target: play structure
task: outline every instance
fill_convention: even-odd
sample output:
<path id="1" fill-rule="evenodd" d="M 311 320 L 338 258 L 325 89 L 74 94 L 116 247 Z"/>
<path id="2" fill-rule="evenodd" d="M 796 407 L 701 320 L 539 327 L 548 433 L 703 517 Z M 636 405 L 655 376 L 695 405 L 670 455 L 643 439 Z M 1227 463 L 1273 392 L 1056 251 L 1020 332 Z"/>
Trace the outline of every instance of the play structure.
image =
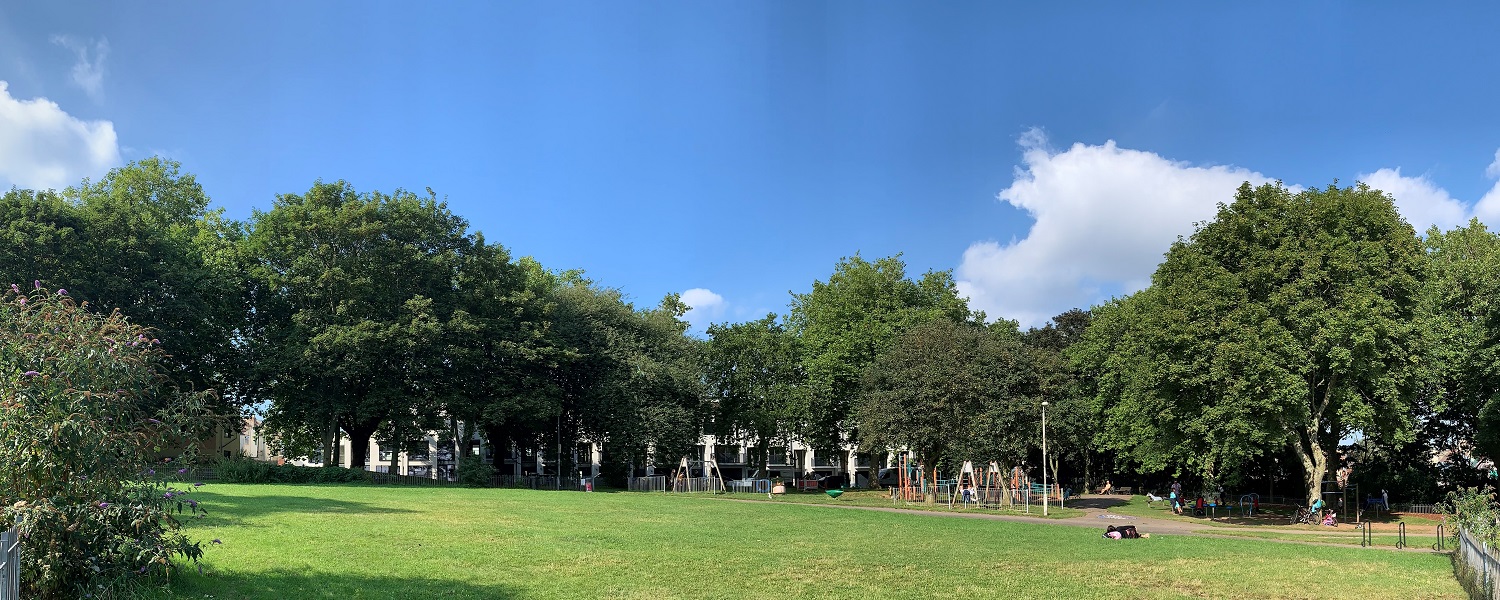
<path id="1" fill-rule="evenodd" d="M 725 493 L 726 487 L 723 478 L 716 460 L 691 460 L 683 458 L 667 484 L 667 491 L 682 493 Z"/>
<path id="2" fill-rule="evenodd" d="M 928 483 L 924 476 L 921 465 L 912 461 L 909 453 L 902 452 L 897 458 L 898 477 L 896 486 L 892 488 L 892 500 L 915 501 L 921 501 L 926 495 Z"/>
<path id="3" fill-rule="evenodd" d="M 956 504 L 960 504 L 965 507 L 971 504 L 979 505 L 979 482 L 976 476 L 974 466 L 971 461 L 964 461 L 957 475 L 949 487 L 948 503 L 951 508 Z"/>

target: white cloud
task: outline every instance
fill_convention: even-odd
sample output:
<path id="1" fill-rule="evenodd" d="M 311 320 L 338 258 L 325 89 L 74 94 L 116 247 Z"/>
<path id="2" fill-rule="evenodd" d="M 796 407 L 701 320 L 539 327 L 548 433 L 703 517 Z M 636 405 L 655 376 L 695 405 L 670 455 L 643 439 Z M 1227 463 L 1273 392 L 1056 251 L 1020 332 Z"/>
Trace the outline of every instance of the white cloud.
<path id="1" fill-rule="evenodd" d="M 1445 230 L 1465 223 L 1470 215 L 1467 207 L 1425 176 L 1410 177 L 1402 176 L 1399 168 L 1383 168 L 1369 174 L 1360 174 L 1357 179 L 1392 196 L 1399 211 L 1419 234 L 1425 231 L 1434 224 Z"/>
<path id="2" fill-rule="evenodd" d="M 681 301 L 692 308 L 682 317 L 692 325 L 693 330 L 703 331 L 713 322 L 723 316 L 727 307 L 727 303 L 721 295 L 704 288 L 692 288 L 681 293 Z"/>
<path id="3" fill-rule="evenodd" d="M 1493 228 L 1500 228 L 1500 180 L 1475 204 L 1474 216 Z M 1491 178 L 1500 179 L 1500 150 L 1496 150 L 1495 160 L 1487 167 L 1486 175 Z"/>
<path id="4" fill-rule="evenodd" d="M 77 59 L 71 70 L 72 81 L 81 88 L 95 101 L 102 101 L 103 91 L 104 63 L 109 51 L 107 39 L 102 38 L 93 44 L 92 58 L 89 44 L 69 36 L 53 35 L 51 41 L 72 51 Z"/>
<path id="5" fill-rule="evenodd" d="M 10 96 L 7 82 L 0 80 L 0 185 L 34 188 L 60 188 L 79 182 L 82 178 L 97 176 L 120 163 L 120 154 L 115 131 L 110 121 L 83 121 L 68 114 L 55 103 L 43 98 L 20 100 Z"/>
<path id="6" fill-rule="evenodd" d="M 1127 293 L 1143 288 L 1175 237 L 1193 233 L 1193 223 L 1213 218 L 1218 202 L 1231 202 L 1238 185 L 1249 180 L 1253 185 L 1270 181 L 1265 175 L 1240 168 L 1224 166 L 1194 166 L 1147 152 L 1119 148 L 1112 140 L 1102 145 L 1076 144 L 1061 153 L 1048 149 L 1044 132 L 1034 129 L 1021 135 L 1024 167 L 1017 167 L 1015 181 L 997 197 L 1026 212 L 1036 221 L 1025 238 L 1003 244 L 993 241 L 973 243 L 966 251 L 956 273 L 960 292 L 968 297 L 972 308 L 984 310 L 990 317 L 1017 319 L 1024 326 L 1039 325 L 1071 307 L 1088 307 L 1117 293 Z"/>

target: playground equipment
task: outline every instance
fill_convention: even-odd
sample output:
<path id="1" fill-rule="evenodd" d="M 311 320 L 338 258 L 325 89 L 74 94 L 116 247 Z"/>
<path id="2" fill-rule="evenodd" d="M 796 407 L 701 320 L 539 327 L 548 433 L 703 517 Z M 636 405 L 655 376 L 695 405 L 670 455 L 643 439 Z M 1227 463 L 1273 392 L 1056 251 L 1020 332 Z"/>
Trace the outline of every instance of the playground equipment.
<path id="1" fill-rule="evenodd" d="M 921 465 L 912 461 L 908 453 L 903 452 L 898 457 L 898 482 L 896 487 L 892 489 L 893 500 L 916 501 L 923 499 L 925 495 L 927 485 Z"/>
<path id="2" fill-rule="evenodd" d="M 1239 503 L 1241 514 L 1246 517 L 1253 516 L 1258 508 L 1259 502 L 1259 493 L 1249 493 L 1241 496 Z"/>
<path id="3" fill-rule="evenodd" d="M 958 501 L 965 507 L 970 503 L 979 504 L 978 493 L 979 483 L 976 477 L 973 463 L 969 461 L 964 461 L 952 485 L 948 496 L 950 509 Z"/>
<path id="4" fill-rule="evenodd" d="M 669 488 L 670 492 L 685 493 L 705 492 L 724 493 L 726 489 L 722 475 L 717 464 L 716 460 L 690 460 L 684 457 L 672 477 Z M 700 476 L 693 476 L 694 472 L 700 473 Z"/>
<path id="5" fill-rule="evenodd" d="M 980 505 L 989 508 L 993 508 L 998 506 L 1007 499 L 1004 476 L 997 462 L 991 461 L 981 475 L 980 484 L 977 488 L 977 494 Z"/>

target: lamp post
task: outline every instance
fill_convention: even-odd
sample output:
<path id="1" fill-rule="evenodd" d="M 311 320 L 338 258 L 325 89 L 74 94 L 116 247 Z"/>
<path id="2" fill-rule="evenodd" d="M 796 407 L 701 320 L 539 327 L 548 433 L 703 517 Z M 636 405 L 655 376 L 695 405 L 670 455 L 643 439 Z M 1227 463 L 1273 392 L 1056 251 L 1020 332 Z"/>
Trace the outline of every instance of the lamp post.
<path id="1" fill-rule="evenodd" d="M 1048 404 L 1047 400 L 1041 403 L 1042 409 L 1042 421 L 1043 469 L 1043 513 L 1045 518 L 1048 514 L 1048 494 L 1050 490 L 1047 479 L 1047 470 L 1048 460 L 1046 434 L 1046 411 Z"/>

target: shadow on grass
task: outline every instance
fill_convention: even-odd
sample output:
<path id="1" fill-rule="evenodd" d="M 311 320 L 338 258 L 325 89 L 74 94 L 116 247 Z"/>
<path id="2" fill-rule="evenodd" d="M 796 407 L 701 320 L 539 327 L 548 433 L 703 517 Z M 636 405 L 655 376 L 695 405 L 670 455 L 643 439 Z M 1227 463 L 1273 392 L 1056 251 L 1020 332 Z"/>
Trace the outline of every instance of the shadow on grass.
<path id="1" fill-rule="evenodd" d="M 517 599 L 526 597 L 522 590 L 502 585 L 490 585 L 444 579 L 434 579 L 416 575 L 366 575 L 279 571 L 249 574 L 188 574 L 170 588 L 148 598 L 155 599 L 213 598 L 217 600 L 266 600 L 376 598 L 411 600 L 431 598 L 458 599 Z"/>
<path id="2" fill-rule="evenodd" d="M 372 505 L 367 503 L 343 500 L 282 495 L 245 497 L 219 494 L 209 491 L 199 491 L 191 494 L 212 517 L 231 520 L 285 513 L 322 514 L 399 514 L 416 512 L 408 509 Z"/>
<path id="3" fill-rule="evenodd" d="M 1129 504 L 1130 500 L 1130 496 L 1076 496 L 1066 501 L 1066 506 L 1070 508 L 1091 509 L 1107 509 Z"/>

